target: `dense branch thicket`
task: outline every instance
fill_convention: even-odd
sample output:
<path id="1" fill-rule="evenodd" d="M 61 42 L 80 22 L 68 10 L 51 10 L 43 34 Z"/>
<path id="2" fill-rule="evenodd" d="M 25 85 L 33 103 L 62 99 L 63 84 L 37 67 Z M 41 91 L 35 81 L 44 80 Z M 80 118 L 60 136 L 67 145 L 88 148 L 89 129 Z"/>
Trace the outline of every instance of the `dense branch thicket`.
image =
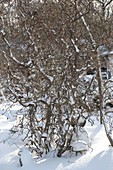
<path id="1" fill-rule="evenodd" d="M 68 2 L 64 0 L 59 2 L 47 0 L 42 2 L 26 0 L 10 0 L 5 2 L 0 3 L 1 14 L 0 21 L 0 29 L 1 27 L 0 38 L 1 44 L 0 48 L 1 68 L 1 76 L 4 72 L 5 81 L 3 81 L 9 95 L 9 99 L 14 102 L 19 102 L 23 107 L 27 108 L 28 112 L 25 116 L 28 121 L 26 126 L 28 130 L 26 136 L 30 142 L 30 147 L 33 147 L 39 153 L 47 153 L 51 147 L 62 149 L 64 145 L 69 147 L 73 132 L 77 134 L 78 124 L 78 119 L 81 115 L 88 119 L 93 112 L 97 112 L 99 109 L 99 102 L 101 99 L 98 94 L 98 75 L 94 77 L 83 77 L 91 70 L 98 70 L 97 54 L 96 47 L 103 43 L 108 47 L 112 48 L 112 44 L 111 39 L 113 35 L 111 30 L 112 26 L 112 14 L 103 19 L 102 11 L 95 8 L 95 3 L 92 1 L 72 1 Z M 110 4 L 106 3 L 105 8 Z"/>

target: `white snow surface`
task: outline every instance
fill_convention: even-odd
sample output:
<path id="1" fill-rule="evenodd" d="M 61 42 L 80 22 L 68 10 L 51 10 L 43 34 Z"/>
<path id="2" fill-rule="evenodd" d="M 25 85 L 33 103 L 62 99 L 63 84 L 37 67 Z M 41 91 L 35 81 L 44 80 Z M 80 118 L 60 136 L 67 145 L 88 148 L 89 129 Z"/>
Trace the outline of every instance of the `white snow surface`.
<path id="1" fill-rule="evenodd" d="M 109 142 L 105 134 L 104 127 L 97 122 L 96 122 L 94 126 L 91 126 L 88 122 L 87 124 L 85 128 L 86 128 L 91 138 L 91 140 L 92 146 L 91 144 L 92 149 L 93 150 L 89 149 L 86 154 L 77 156 L 75 155 L 76 154 L 63 156 L 59 158 L 59 157 L 54 156 L 54 154 L 50 154 L 42 158 L 38 159 L 37 159 L 31 155 L 29 151 L 25 148 L 21 139 L 21 135 L 19 138 L 14 138 L 12 135 L 12 138 L 9 138 L 9 135 L 11 127 L 15 124 L 15 120 L 11 118 L 7 119 L 5 115 L 2 115 L 3 111 L 1 109 L 3 106 L 3 104 L 0 104 L 0 170 L 52 170 L 113 170 L 113 148 L 109 147 Z M 23 166 L 21 167 L 20 168 L 18 152 L 21 151 L 21 158 L 23 162 Z M 12 107 L 12 116 L 15 110 L 15 109 L 18 109 L 18 105 L 17 104 L 17 108 L 14 105 L 14 110 Z"/>
<path id="2" fill-rule="evenodd" d="M 75 142 L 74 141 L 71 145 L 74 149 L 75 151 L 79 151 L 88 150 L 88 146 L 86 142 L 80 140 Z"/>

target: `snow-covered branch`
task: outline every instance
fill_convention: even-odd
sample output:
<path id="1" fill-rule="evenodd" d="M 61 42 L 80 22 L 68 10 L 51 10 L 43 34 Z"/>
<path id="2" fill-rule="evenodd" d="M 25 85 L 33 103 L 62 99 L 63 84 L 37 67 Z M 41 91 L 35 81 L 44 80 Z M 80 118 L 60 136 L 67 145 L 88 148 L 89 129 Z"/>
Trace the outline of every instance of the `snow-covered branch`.
<path id="1" fill-rule="evenodd" d="M 80 51 L 78 47 L 73 39 L 71 39 L 71 41 L 73 45 L 76 52 L 79 53 Z"/>

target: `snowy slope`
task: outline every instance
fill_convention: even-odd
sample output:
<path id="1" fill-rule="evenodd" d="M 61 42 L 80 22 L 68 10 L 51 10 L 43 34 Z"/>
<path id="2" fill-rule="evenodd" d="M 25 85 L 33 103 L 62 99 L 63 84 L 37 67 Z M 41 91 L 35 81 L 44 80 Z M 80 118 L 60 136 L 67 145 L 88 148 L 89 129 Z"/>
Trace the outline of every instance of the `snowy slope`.
<path id="1" fill-rule="evenodd" d="M 100 125 L 99 125 L 93 129 L 93 133 L 91 134 L 93 139 L 92 144 L 93 151 L 90 154 L 90 152 L 85 155 L 82 156 L 77 159 L 71 164 L 67 166 L 60 165 L 60 168 L 57 168 L 57 170 L 97 170 L 113 170 L 113 149 L 109 147 L 109 143 L 105 135 L 104 128 Z"/>
<path id="2" fill-rule="evenodd" d="M 44 158 L 37 159 L 33 159 L 31 155 L 28 150 L 24 147 L 20 137 L 15 139 L 12 135 L 12 138 L 9 138 L 9 133 L 10 133 L 9 129 L 12 127 L 15 122 L 12 118 L 7 120 L 6 116 L 0 115 L 0 170 L 38 170 L 89 170 L 113 170 L 113 149 L 109 146 L 109 142 L 106 137 L 103 126 L 96 123 L 96 125 L 92 126 L 91 127 L 88 123 L 86 127 L 86 128 L 92 140 L 92 151 L 91 149 L 84 155 L 74 156 L 76 155 L 61 157 L 59 158 L 54 156 L 54 153 Z M 24 166 L 20 167 L 18 154 L 19 150 L 22 150 L 22 157 L 23 165 Z M 11 110 L 14 113 L 15 108 Z M 3 113 L 0 109 L 0 114 Z M 0 108 L 2 108 L 1 104 Z"/>

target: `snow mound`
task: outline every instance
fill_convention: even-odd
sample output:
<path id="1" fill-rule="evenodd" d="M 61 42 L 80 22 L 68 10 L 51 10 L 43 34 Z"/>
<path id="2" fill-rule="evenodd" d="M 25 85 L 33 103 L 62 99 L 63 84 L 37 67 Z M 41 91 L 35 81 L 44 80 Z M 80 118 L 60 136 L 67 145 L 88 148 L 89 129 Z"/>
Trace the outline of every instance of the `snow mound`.
<path id="1" fill-rule="evenodd" d="M 78 141 L 74 142 L 70 145 L 72 146 L 74 151 L 87 151 L 88 150 L 88 146 L 86 142 L 82 141 Z"/>

